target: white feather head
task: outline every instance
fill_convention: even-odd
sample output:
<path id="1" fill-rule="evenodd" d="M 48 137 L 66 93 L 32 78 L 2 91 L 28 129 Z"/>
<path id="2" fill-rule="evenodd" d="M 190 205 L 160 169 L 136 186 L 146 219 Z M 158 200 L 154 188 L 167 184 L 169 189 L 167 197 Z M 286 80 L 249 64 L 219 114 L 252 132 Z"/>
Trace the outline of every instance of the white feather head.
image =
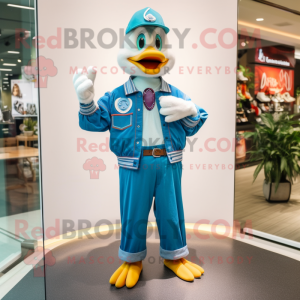
<path id="1" fill-rule="evenodd" d="M 167 35 L 162 28 L 154 26 L 145 26 L 143 27 L 139 27 L 133 30 L 126 35 L 124 43 L 124 48 L 120 48 L 117 59 L 119 65 L 126 73 L 134 76 L 153 77 L 158 77 L 163 76 L 168 73 L 173 67 L 175 63 L 175 58 L 170 48 L 169 40 Z M 162 42 L 162 47 L 160 51 L 163 53 L 168 60 L 167 64 L 162 67 L 158 73 L 153 75 L 145 73 L 128 60 L 128 58 L 133 57 L 143 52 L 147 47 L 151 46 L 156 49 L 156 37 L 158 34 L 161 38 Z M 144 34 L 146 41 L 146 46 L 142 49 L 138 49 L 137 40 L 140 34 Z"/>

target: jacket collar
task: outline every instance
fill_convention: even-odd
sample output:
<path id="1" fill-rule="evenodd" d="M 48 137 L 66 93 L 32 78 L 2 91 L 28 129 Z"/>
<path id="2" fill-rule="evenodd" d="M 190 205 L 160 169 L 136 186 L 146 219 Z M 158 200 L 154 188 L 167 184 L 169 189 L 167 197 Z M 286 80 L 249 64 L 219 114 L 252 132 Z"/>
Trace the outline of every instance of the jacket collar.
<path id="1" fill-rule="evenodd" d="M 133 93 L 138 92 L 138 89 L 136 88 L 132 79 L 135 77 L 131 76 L 130 76 L 128 81 L 124 84 L 124 89 L 126 96 Z M 161 82 L 161 86 L 160 91 L 164 92 L 171 93 L 171 90 L 169 84 L 161 77 L 160 76 Z"/>

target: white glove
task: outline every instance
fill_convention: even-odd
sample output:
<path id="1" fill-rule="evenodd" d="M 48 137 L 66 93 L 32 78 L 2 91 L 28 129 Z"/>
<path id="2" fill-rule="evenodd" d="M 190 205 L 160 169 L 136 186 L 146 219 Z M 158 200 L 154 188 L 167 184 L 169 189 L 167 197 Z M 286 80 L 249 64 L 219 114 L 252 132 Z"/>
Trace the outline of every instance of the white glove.
<path id="1" fill-rule="evenodd" d="M 183 99 L 172 96 L 162 96 L 159 98 L 161 107 L 160 112 L 160 114 L 165 115 L 165 122 L 173 122 L 184 118 L 188 116 L 195 117 L 197 116 L 198 112 L 196 107 L 194 103 L 190 101 L 183 100 Z"/>
<path id="2" fill-rule="evenodd" d="M 83 104 L 89 104 L 94 98 L 94 82 L 96 77 L 97 71 L 91 66 L 87 69 L 88 73 L 89 74 L 84 74 L 82 73 L 83 69 L 78 69 L 77 74 L 74 74 L 73 79 L 73 84 L 75 88 L 79 102 Z"/>

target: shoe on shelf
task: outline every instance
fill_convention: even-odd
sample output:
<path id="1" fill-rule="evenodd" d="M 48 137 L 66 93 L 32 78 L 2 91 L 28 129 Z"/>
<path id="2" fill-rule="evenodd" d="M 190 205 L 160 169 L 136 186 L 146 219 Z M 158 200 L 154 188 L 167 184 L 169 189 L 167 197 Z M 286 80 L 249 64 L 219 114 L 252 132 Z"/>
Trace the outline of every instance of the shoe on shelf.
<path id="1" fill-rule="evenodd" d="M 244 122 L 248 122 L 248 120 L 246 116 L 245 115 L 242 117 L 240 117 L 240 119 L 244 124 Z"/>
<path id="2" fill-rule="evenodd" d="M 260 103 L 259 106 L 263 112 L 266 112 L 267 111 L 266 107 L 264 103 Z"/>
<path id="3" fill-rule="evenodd" d="M 282 96 L 283 100 L 287 102 L 294 102 L 295 100 L 295 98 L 291 96 L 290 96 L 289 92 L 285 92 Z"/>
<path id="4" fill-rule="evenodd" d="M 244 114 L 244 112 L 243 108 L 237 108 L 236 113 L 239 114 Z"/>
<path id="5" fill-rule="evenodd" d="M 284 109 L 279 103 L 275 103 L 274 107 L 274 111 L 276 112 L 280 112 L 285 110 Z"/>
<path id="6" fill-rule="evenodd" d="M 275 96 L 275 97 L 278 101 L 279 102 L 284 102 L 284 100 L 281 95 L 280 93 L 276 93 Z"/>
<path id="7" fill-rule="evenodd" d="M 242 81 L 248 81 L 248 78 L 244 76 L 242 71 L 238 71 L 240 72 L 237 72 L 237 80 Z"/>
<path id="8" fill-rule="evenodd" d="M 241 123 L 241 120 L 239 116 L 236 116 L 236 123 Z"/>
<path id="9" fill-rule="evenodd" d="M 257 99 L 262 102 L 270 102 L 270 98 L 267 96 L 266 96 L 264 92 L 258 92 L 256 96 Z"/>

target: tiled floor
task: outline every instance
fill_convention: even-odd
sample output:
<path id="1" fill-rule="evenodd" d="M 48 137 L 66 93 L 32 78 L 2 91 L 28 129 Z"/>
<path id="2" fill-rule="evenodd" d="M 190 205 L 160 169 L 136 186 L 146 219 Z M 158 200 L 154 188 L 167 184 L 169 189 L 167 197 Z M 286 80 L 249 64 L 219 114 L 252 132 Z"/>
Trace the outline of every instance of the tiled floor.
<path id="1" fill-rule="evenodd" d="M 299 228 L 300 220 L 300 178 L 292 186 L 292 192 L 290 200 L 288 203 L 269 203 L 264 199 L 262 187 L 264 178 L 263 170 L 259 175 L 255 182 L 252 184 L 254 171 L 256 166 L 237 170 L 235 174 L 235 220 L 242 221 L 250 220 L 252 223 L 252 228 L 264 232 L 285 238 L 300 242 L 300 232 Z"/>

